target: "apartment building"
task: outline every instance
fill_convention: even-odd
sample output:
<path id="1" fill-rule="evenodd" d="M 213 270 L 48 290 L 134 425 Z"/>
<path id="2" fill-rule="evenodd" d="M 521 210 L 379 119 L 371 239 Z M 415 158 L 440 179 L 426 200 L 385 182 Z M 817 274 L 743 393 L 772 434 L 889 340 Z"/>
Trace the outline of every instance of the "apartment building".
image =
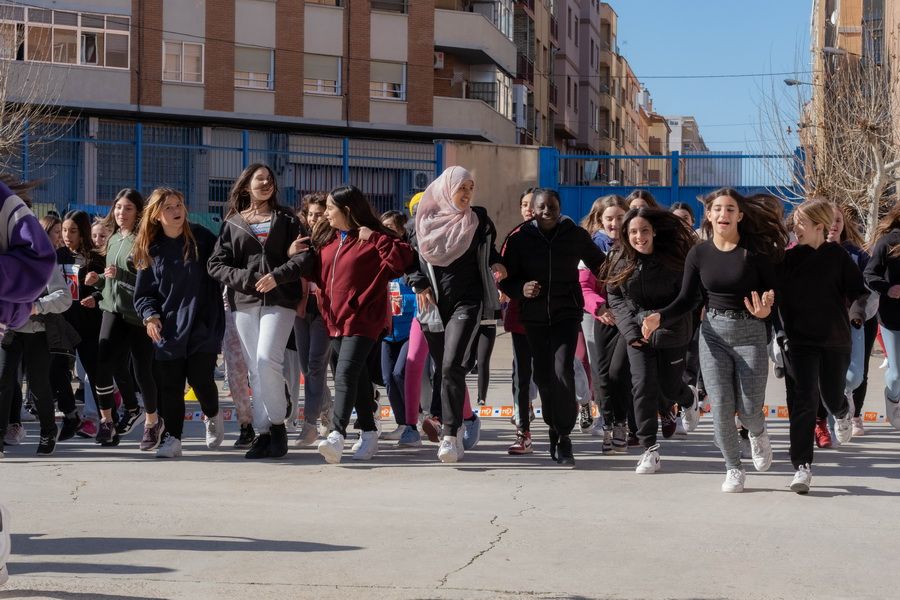
<path id="1" fill-rule="evenodd" d="M 559 91 L 553 79 L 554 55 L 559 44 L 559 27 L 557 17 L 556 0 L 517 0 L 514 4 L 514 39 L 516 50 L 516 68 L 513 90 L 514 119 L 517 131 L 516 142 L 520 144 L 553 145 L 553 129 L 552 124 L 560 102 Z"/>

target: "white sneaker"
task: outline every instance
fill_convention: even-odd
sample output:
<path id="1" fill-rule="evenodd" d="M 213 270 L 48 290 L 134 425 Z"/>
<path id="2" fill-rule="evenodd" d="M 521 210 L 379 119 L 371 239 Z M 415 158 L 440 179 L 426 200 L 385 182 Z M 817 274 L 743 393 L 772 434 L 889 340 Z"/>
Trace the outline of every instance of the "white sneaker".
<path id="1" fill-rule="evenodd" d="M 384 432 L 384 431 L 380 434 L 379 439 L 392 441 L 399 440 L 403 433 L 406 429 L 406 425 L 398 425 L 395 430 L 388 432 Z"/>
<path id="2" fill-rule="evenodd" d="M 676 428 L 674 434 L 675 437 L 680 437 L 682 438 L 687 437 L 687 431 L 683 423 L 684 415 L 684 410 L 681 417 L 676 417 Z"/>
<path id="3" fill-rule="evenodd" d="M 651 474 L 660 470 L 661 462 L 660 457 L 658 452 L 659 444 L 655 444 L 644 451 L 635 470 L 636 474 Z"/>
<path id="4" fill-rule="evenodd" d="M 299 435 L 292 444 L 296 447 L 308 447 L 313 445 L 317 441 L 319 432 L 315 424 L 307 422 L 304 422 L 300 430 Z"/>
<path id="5" fill-rule="evenodd" d="M 851 421 L 852 417 L 852 412 L 849 412 L 845 417 L 840 419 L 836 418 L 835 417 L 834 428 L 835 437 L 839 444 L 843 445 L 850 442 L 852 438 L 852 425 Z"/>
<path id="6" fill-rule="evenodd" d="M 174 458 L 182 456 L 182 441 L 172 436 L 167 434 L 157 450 L 156 457 L 159 458 Z"/>
<path id="7" fill-rule="evenodd" d="M 206 444 L 209 449 L 217 449 L 222 443 L 224 439 L 224 422 L 221 408 L 216 416 L 211 419 L 207 418 L 205 420 L 206 436 Z"/>
<path id="8" fill-rule="evenodd" d="M 358 434 L 357 440 L 351 447 L 351 451 L 355 453 L 356 452 L 357 452 L 362 445 L 362 432 L 360 432 L 359 436 Z"/>
<path id="9" fill-rule="evenodd" d="M 9 424 L 3 441 L 7 445 L 14 446 L 22 444 L 27 435 L 26 431 L 22 424 L 18 423 Z"/>
<path id="10" fill-rule="evenodd" d="M 10 555 L 11 547 L 10 526 L 9 513 L 5 506 L 0 505 L 0 586 L 4 585 L 8 580 L 8 572 L 6 565 L 8 559 Z"/>
<path id="11" fill-rule="evenodd" d="M 330 464 L 336 464 L 340 463 L 344 444 L 344 437 L 338 431 L 332 431 L 324 441 L 320 442 L 317 448 L 319 453 L 323 456 L 326 462 Z"/>
<path id="12" fill-rule="evenodd" d="M 896 429 L 900 429 L 900 402 L 895 402 L 886 397 L 885 398 L 885 410 L 886 420 Z"/>
<path id="13" fill-rule="evenodd" d="M 701 414 L 699 394 L 696 386 L 689 386 L 693 395 L 693 403 L 690 407 L 682 409 L 682 421 L 684 429 L 688 432 L 693 432 L 698 426 Z"/>
<path id="14" fill-rule="evenodd" d="M 791 490 L 799 494 L 806 494 L 809 492 L 811 483 L 811 466 L 807 464 L 805 465 L 800 465 L 797 470 L 790 486 Z"/>
<path id="15" fill-rule="evenodd" d="M 852 433 L 852 438 L 861 437 L 865 435 L 865 430 L 863 420 L 861 417 L 854 417 L 851 419 Z"/>
<path id="16" fill-rule="evenodd" d="M 725 480 L 721 487 L 722 492 L 729 493 L 739 493 L 744 491 L 745 476 L 746 476 L 745 470 L 741 467 L 741 468 L 728 469 Z"/>
<path id="17" fill-rule="evenodd" d="M 443 463 L 456 463 L 459 459 L 459 454 L 458 449 L 459 445 L 456 439 L 462 436 L 444 436 L 441 441 L 438 452 L 438 459 Z"/>
<path id="18" fill-rule="evenodd" d="M 361 434 L 359 447 L 352 456 L 352 460 L 371 460 L 378 451 L 378 442 L 379 436 L 377 431 L 369 431 L 367 432 L 362 432 Z"/>
<path id="19" fill-rule="evenodd" d="M 771 443 L 767 431 L 763 431 L 759 436 L 755 436 L 751 433 L 749 435 L 752 459 L 755 469 L 760 472 L 766 471 L 770 468 L 773 458 Z"/>

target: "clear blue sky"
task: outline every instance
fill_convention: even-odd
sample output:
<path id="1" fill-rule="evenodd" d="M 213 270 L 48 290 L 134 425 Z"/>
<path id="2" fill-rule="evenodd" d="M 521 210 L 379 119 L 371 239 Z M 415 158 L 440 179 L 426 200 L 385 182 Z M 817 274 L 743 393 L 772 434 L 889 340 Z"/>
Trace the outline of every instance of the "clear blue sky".
<path id="1" fill-rule="evenodd" d="M 618 15 L 618 49 L 627 59 L 638 77 L 650 91 L 656 113 L 667 115 L 694 115 L 699 122 L 701 133 L 711 150 L 760 151 L 758 140 L 774 137 L 760 135 L 758 106 L 770 88 L 773 77 L 705 79 L 655 79 L 650 76 L 673 75 L 740 74 L 809 71 L 809 38 L 812 0 L 611 0 L 610 4 Z M 810 74 L 774 76 L 779 88 L 786 77 L 809 81 Z"/>

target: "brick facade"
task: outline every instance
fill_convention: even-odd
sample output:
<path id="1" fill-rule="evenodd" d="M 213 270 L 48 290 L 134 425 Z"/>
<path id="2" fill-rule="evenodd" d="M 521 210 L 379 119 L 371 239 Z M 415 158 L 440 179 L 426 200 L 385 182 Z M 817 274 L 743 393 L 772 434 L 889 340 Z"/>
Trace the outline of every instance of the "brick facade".
<path id="1" fill-rule="evenodd" d="M 371 16 L 370 3 L 365 0 L 357 0 L 352 2 L 345 9 L 345 17 L 346 46 L 349 50 L 345 55 L 344 79 L 345 85 L 347 119 L 353 121 L 368 122 L 370 113 L 369 84 L 370 61 Z"/>
<path id="2" fill-rule="evenodd" d="M 417 0 L 409 3 L 408 28 L 407 103 L 407 122 L 411 125 L 429 126 L 433 124 L 434 73 L 433 68 L 434 34 L 434 16 L 435 4 L 434 0 Z"/>
<path id="3" fill-rule="evenodd" d="M 234 49 L 235 27 L 235 0 L 205 0 L 206 10 L 205 89 L 204 108 L 210 110 L 232 112 L 234 108 Z"/>
<path id="4" fill-rule="evenodd" d="M 132 0 L 132 5 L 131 68 L 131 100 L 132 104 L 160 106 L 162 101 L 161 87 L 162 83 L 162 58 L 163 0 Z"/>
<path id="5" fill-rule="evenodd" d="M 276 40 L 275 63 L 275 115 L 301 117 L 303 113 L 304 25 L 304 0 L 279 0 L 276 4 Z"/>

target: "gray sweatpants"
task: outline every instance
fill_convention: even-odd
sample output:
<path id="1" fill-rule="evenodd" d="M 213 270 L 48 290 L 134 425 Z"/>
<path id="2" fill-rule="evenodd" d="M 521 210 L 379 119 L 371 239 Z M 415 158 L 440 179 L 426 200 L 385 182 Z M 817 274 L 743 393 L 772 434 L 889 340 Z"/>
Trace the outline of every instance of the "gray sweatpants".
<path id="1" fill-rule="evenodd" d="M 707 312 L 701 325 L 700 346 L 700 363 L 705 386 L 712 408 L 716 442 L 721 450 L 728 469 L 741 467 L 741 445 L 734 418 L 737 412 L 742 423 L 754 437 L 764 432 L 766 427 L 763 409 L 768 371 L 768 360 L 765 324 L 756 318 L 736 319 Z"/>

